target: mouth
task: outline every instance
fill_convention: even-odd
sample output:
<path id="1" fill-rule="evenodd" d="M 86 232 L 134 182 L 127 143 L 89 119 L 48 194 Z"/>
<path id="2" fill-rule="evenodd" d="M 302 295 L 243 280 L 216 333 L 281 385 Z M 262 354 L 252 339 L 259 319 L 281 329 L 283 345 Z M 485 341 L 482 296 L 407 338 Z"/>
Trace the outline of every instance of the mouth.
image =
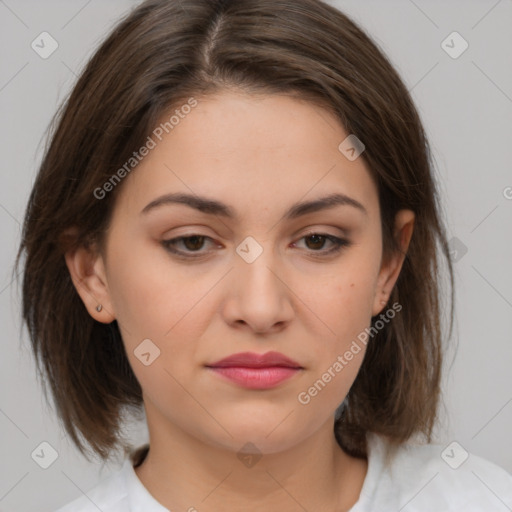
<path id="1" fill-rule="evenodd" d="M 214 363 L 205 365 L 207 368 L 222 378 L 242 387 L 250 389 L 270 389 L 289 379 L 304 369 L 299 363 L 277 352 L 270 352 L 263 354 L 245 352 L 236 354 L 220 360 Z"/>

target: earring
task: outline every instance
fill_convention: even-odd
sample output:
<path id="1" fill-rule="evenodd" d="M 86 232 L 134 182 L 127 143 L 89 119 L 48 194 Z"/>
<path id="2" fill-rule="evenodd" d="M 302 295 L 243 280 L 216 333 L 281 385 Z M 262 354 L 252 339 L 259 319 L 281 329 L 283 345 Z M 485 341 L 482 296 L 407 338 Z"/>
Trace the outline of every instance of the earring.
<path id="1" fill-rule="evenodd" d="M 382 300 L 379 302 L 383 305 L 384 305 L 388 302 L 386 300 Z"/>
<path id="2" fill-rule="evenodd" d="M 99 303 L 96 307 L 96 311 L 99 312 L 101 312 L 102 308 L 102 305 L 100 304 Z"/>

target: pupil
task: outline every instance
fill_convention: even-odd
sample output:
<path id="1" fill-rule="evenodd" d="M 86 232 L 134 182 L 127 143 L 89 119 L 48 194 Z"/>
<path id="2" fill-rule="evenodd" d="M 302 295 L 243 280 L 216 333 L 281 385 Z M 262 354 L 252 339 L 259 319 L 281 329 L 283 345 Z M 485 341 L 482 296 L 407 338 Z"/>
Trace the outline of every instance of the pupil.
<path id="1" fill-rule="evenodd" d="M 313 241 L 313 245 L 316 245 L 314 244 L 319 243 L 320 245 L 320 247 L 313 247 L 316 248 L 321 248 L 323 240 L 324 237 L 321 235 L 311 235 L 307 238 L 312 239 L 316 239 L 317 242 Z"/>
<path id="2" fill-rule="evenodd" d="M 201 247 L 204 236 L 192 236 L 184 239 L 184 243 L 187 248 L 191 250 L 198 249 Z M 191 240 L 193 242 L 190 244 Z"/>

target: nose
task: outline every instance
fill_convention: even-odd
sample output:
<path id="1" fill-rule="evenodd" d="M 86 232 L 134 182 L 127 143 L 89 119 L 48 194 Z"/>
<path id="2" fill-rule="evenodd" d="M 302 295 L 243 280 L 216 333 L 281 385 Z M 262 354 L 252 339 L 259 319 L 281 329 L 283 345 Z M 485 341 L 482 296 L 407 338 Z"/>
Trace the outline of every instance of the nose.
<path id="1" fill-rule="evenodd" d="M 233 327 L 240 329 L 246 329 L 259 334 L 267 334 L 280 331 L 288 325 L 294 316 L 293 299 L 293 293 L 282 270 L 270 249 L 265 249 L 254 261 L 249 262 L 236 255 L 234 268 L 230 274 L 230 280 L 226 299 L 224 303 L 223 312 L 226 322 Z"/>

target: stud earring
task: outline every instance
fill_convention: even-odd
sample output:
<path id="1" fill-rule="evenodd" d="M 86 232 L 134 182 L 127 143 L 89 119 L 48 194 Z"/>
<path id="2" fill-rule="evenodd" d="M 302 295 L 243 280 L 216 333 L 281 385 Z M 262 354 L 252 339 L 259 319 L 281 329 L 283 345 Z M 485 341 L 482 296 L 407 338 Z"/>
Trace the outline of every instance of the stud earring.
<path id="1" fill-rule="evenodd" d="M 96 311 L 99 312 L 101 312 L 102 308 L 102 305 L 100 304 L 99 303 L 96 307 Z"/>

